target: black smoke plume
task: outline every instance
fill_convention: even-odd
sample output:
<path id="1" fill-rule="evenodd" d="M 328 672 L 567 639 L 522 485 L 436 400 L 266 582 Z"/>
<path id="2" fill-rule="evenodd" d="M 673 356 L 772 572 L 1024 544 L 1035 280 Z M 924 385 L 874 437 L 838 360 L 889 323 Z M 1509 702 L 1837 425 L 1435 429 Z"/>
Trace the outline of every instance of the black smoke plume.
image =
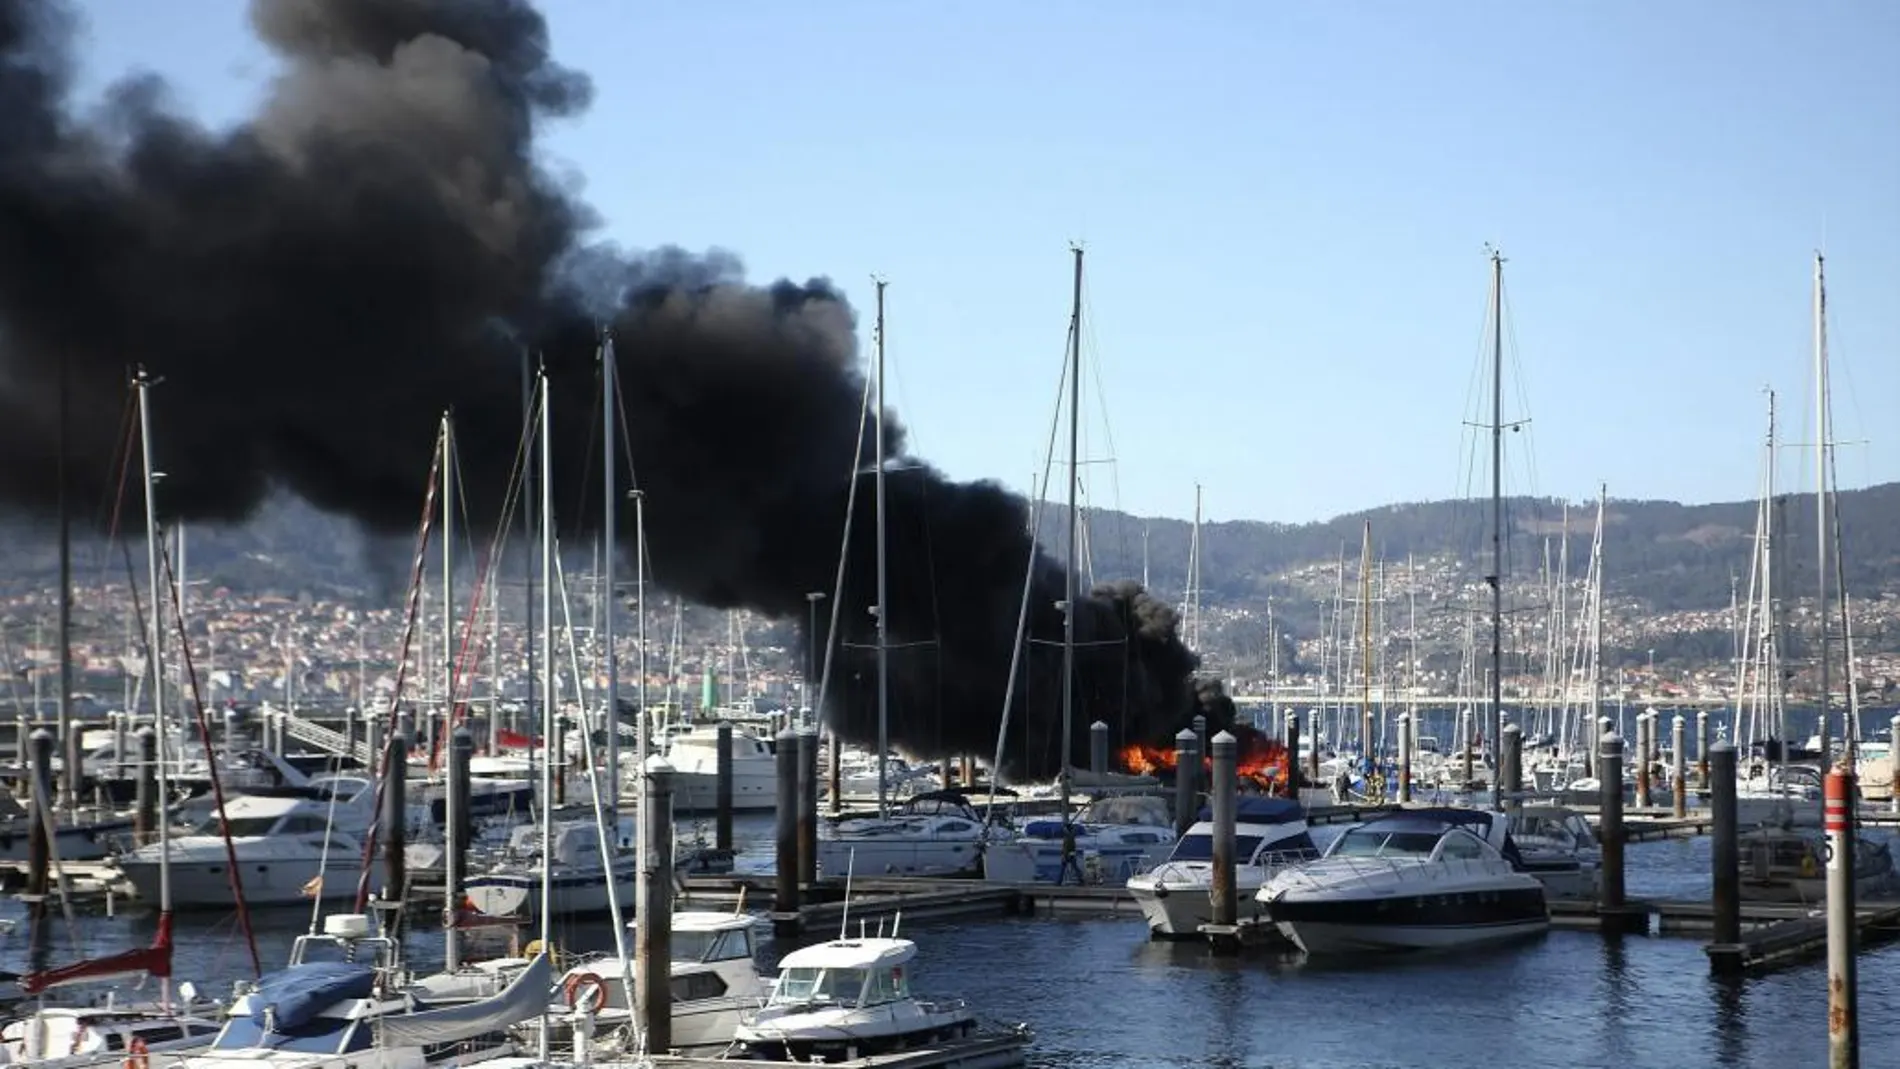
<path id="1" fill-rule="evenodd" d="M 637 478 L 645 491 L 656 582 L 697 602 L 804 619 L 807 592 L 832 589 L 853 452 L 864 438 L 854 312 L 827 281 L 748 286 L 734 257 L 665 251 L 635 256 L 592 242 L 593 215 L 535 163 L 537 128 L 587 107 L 590 81 L 550 59 L 544 18 L 523 0 L 253 0 L 249 19 L 281 66 L 257 115 L 233 129 L 213 132 L 170 109 L 161 82 L 127 79 L 82 115 L 69 100 L 75 18 L 51 0 L 0 0 L 0 507 L 44 515 L 55 502 L 60 366 L 67 377 L 69 487 L 94 496 L 114 481 L 131 366 L 162 376 L 153 407 L 164 511 L 183 518 L 236 522 L 281 490 L 388 534 L 414 528 L 438 414 L 454 408 L 471 513 L 498 517 L 520 438 L 522 353 L 545 359 L 554 383 L 557 483 L 581 484 L 597 434 L 595 345 L 603 325 L 615 333 Z M 1023 502 L 994 484 L 959 485 L 909 461 L 889 477 L 893 742 L 930 756 L 993 749 L 1028 549 Z M 1085 760 L 1089 720 L 1108 719 L 1120 740 L 1164 738 L 1193 715 L 1195 657 L 1178 641 L 1172 612 L 1129 584 L 1099 589 L 1081 605 L 1076 756 Z M 1047 772 L 1058 757 L 1061 568 L 1038 562 L 1020 736 L 1011 741 L 1012 765 Z M 875 738 L 870 495 L 864 495 L 855 527 L 832 717 L 855 739 Z M 903 430 L 888 420 L 887 447 L 902 456 Z M 599 507 L 563 525 L 585 535 Z"/>

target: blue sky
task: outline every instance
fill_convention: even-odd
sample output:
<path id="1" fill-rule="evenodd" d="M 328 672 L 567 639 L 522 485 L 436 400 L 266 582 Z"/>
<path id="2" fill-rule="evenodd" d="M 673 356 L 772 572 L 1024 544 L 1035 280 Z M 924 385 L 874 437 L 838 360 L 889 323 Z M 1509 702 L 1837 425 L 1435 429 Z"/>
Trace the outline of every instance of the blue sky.
<path id="1" fill-rule="evenodd" d="M 1826 248 L 1841 485 L 1900 479 L 1900 63 L 1900 5 L 1889 0 L 1600 2 L 1043 2 L 835 0 L 813 5 L 547 0 L 556 56 L 596 79 L 593 111 L 547 130 L 548 163 L 575 175 L 621 245 L 732 249 L 755 278 L 829 276 L 867 310 L 873 272 L 889 279 L 890 395 L 919 453 L 957 478 L 995 477 L 1021 489 L 1043 464 L 1069 308 L 1069 241 L 1087 245 L 1087 454 L 1091 501 L 1147 514 L 1188 515 L 1199 481 L 1209 517 L 1303 521 L 1393 501 L 1457 497 L 1473 490 L 1466 420 L 1480 419 L 1487 241 L 1505 250 L 1510 319 L 1507 418 L 1532 420 L 1511 454 L 1509 490 L 1584 499 L 1606 480 L 1612 497 L 1732 500 L 1755 495 L 1767 384 L 1781 391 L 1784 438 L 1812 441 L 1811 254 Z M 135 68 L 165 75 L 181 108 L 217 125 L 240 120 L 267 85 L 272 61 L 248 35 L 242 0 L 90 0 L 84 57 L 88 92 Z M 1811 457 L 1783 454 L 1787 485 L 1810 485 Z"/>

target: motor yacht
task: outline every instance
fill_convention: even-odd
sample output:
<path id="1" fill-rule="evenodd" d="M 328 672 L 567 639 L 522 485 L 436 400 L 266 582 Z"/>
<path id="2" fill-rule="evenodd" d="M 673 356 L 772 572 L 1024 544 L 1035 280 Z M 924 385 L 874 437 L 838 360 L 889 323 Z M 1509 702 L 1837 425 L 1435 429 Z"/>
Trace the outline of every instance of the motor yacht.
<path id="1" fill-rule="evenodd" d="M 963 1001 L 926 1001 L 912 996 L 910 963 L 917 955 L 917 945 L 907 938 L 841 938 L 794 951 L 782 958 L 771 998 L 739 1026 L 736 1038 L 748 1056 L 756 1059 L 807 1062 L 841 1061 L 968 1037 L 976 1030 L 976 1018 Z"/>
<path id="2" fill-rule="evenodd" d="M 685 731 L 666 735 L 664 755 L 674 769 L 674 801 L 676 812 L 714 812 L 718 805 L 718 724 L 698 722 Z M 731 805 L 734 812 L 769 811 L 777 806 L 777 764 L 773 749 L 752 730 L 735 726 L 731 731 Z"/>
<path id="3" fill-rule="evenodd" d="M 1545 885 L 1472 829 L 1489 830 L 1490 815 L 1476 810 L 1426 809 L 1386 817 L 1352 828 L 1335 840 L 1320 859 L 1283 870 L 1270 879 L 1256 894 L 1269 920 L 1309 956 L 1447 948 L 1544 932 L 1549 923 Z"/>
<path id="4" fill-rule="evenodd" d="M 1596 900 L 1601 883 L 1601 848 L 1584 816 L 1566 807 L 1526 805 L 1511 813 L 1506 821 L 1493 821 L 1488 839 L 1504 853 L 1506 840 L 1496 833 L 1504 832 L 1515 847 L 1521 870 L 1540 879 L 1552 899 Z"/>
<path id="5" fill-rule="evenodd" d="M 525 824 L 512 829 L 507 847 L 489 870 L 471 875 L 463 884 L 467 901 L 478 911 L 493 916 L 540 916 L 543 858 L 553 858 L 552 906 L 555 916 L 600 914 L 609 911 L 608 882 L 613 879 L 615 898 L 629 909 L 635 896 L 638 873 L 635 853 L 617 843 L 610 856 L 602 852 L 598 827 L 592 819 L 555 822 L 549 849 L 541 849 L 541 828 Z M 620 843 L 630 838 L 630 819 L 621 820 Z"/>
<path id="6" fill-rule="evenodd" d="M 843 819 L 819 832 L 817 866 L 821 878 L 843 877 L 848 871 L 863 875 L 981 875 L 985 848 L 1014 838 L 1014 831 L 1003 825 L 984 821 L 961 792 L 945 790 L 915 795 L 890 812 L 888 817 L 871 816 Z"/>
<path id="7" fill-rule="evenodd" d="M 1072 821 L 1045 819 L 1026 822 L 1015 838 L 990 844 L 982 856 L 986 880 L 1021 883 L 1120 884 L 1150 865 L 1176 840 L 1166 799 L 1154 795 L 1125 795 L 1100 798 L 1087 805 Z M 1064 872 L 1064 833 L 1073 834 L 1069 871 Z"/>
<path id="8" fill-rule="evenodd" d="M 1162 938 L 1195 937 L 1212 915 L 1213 831 L 1210 808 L 1202 807 L 1193 826 L 1176 843 L 1166 861 L 1126 879 L 1126 885 L 1147 920 L 1151 935 Z M 1242 911 L 1260 911 L 1254 895 L 1272 876 L 1287 867 L 1319 857 L 1300 803 L 1287 799 L 1247 796 L 1236 800 L 1235 884 Z"/>

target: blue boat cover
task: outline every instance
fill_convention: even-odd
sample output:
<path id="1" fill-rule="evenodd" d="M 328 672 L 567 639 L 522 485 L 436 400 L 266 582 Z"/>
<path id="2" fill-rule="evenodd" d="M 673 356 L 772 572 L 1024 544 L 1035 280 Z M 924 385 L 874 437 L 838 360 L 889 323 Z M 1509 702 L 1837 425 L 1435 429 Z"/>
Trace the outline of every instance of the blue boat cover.
<path id="1" fill-rule="evenodd" d="M 323 1010 L 342 1000 L 370 997 L 374 984 L 374 970 L 367 966 L 340 962 L 318 962 L 295 965 L 262 977 L 253 993 L 254 1008 L 250 1017 L 262 1028 L 267 1010 L 274 1013 L 274 1030 L 280 1033 L 298 1028 L 312 1020 Z"/>
<path id="2" fill-rule="evenodd" d="M 1237 798 L 1236 823 L 1277 824 L 1303 819 L 1305 814 L 1302 805 L 1296 800 L 1258 795 L 1242 795 Z M 1203 805 L 1197 813 L 1196 821 L 1209 821 L 1213 819 L 1211 806 Z"/>

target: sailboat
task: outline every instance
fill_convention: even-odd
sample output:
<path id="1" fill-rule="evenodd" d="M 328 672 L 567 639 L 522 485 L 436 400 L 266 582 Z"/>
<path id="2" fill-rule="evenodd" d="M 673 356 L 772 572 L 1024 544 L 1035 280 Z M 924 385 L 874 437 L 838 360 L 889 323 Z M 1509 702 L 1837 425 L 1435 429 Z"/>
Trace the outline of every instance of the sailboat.
<path id="1" fill-rule="evenodd" d="M 841 876 L 849 872 L 912 875 L 979 875 L 985 847 L 1011 834 L 1007 829 L 990 826 L 958 791 L 938 791 L 915 795 L 894 811 L 890 805 L 891 786 L 885 764 L 879 764 L 877 816 L 845 819 L 820 831 L 816 861 L 820 877 Z M 885 343 L 885 280 L 877 279 L 876 286 L 874 445 L 876 560 L 876 669 L 879 733 L 878 754 L 888 754 L 889 646 L 887 627 L 886 470 L 884 419 Z"/>
<path id="2" fill-rule="evenodd" d="M 216 1026 L 201 1014 L 194 991 L 188 984 L 179 989 L 185 1004 L 174 1003 L 170 984 L 172 957 L 172 898 L 169 865 L 168 822 L 162 813 L 157 823 L 158 905 L 157 929 L 151 945 L 26 975 L 19 984 L 29 996 L 74 983 L 142 974 L 160 979 L 160 999 L 155 1006 L 127 1006 L 102 1015 L 43 1005 L 0 1032 L 0 1065 L 11 1060 L 39 1066 L 78 1066 L 116 1063 L 135 1039 L 149 1050 L 188 1050 L 205 1044 Z M 135 382 L 142 447 L 150 609 L 147 620 L 154 723 L 164 725 L 162 657 L 164 620 L 149 402 L 150 379 L 141 370 Z M 164 731 L 158 732 L 157 772 L 160 798 L 165 796 Z"/>
<path id="3" fill-rule="evenodd" d="M 1162 858 L 1176 838 L 1164 804 L 1143 805 L 1156 799 L 1100 799 L 1078 820 L 1071 803 L 1076 647 L 1075 625 L 1082 538 L 1078 497 L 1080 486 L 1080 385 L 1082 378 L 1082 298 L 1084 249 L 1073 247 L 1073 291 L 1068 354 L 1069 471 L 1063 643 L 1062 764 L 1058 782 L 1061 804 L 1059 819 L 1031 822 L 1013 839 L 991 845 L 984 858 L 985 878 L 1002 882 L 1103 883 L 1119 885 Z M 1186 607 L 1193 612 L 1191 642 L 1198 639 L 1198 551 L 1195 547 Z M 1201 494 L 1196 486 L 1196 524 L 1198 529 Z"/>

